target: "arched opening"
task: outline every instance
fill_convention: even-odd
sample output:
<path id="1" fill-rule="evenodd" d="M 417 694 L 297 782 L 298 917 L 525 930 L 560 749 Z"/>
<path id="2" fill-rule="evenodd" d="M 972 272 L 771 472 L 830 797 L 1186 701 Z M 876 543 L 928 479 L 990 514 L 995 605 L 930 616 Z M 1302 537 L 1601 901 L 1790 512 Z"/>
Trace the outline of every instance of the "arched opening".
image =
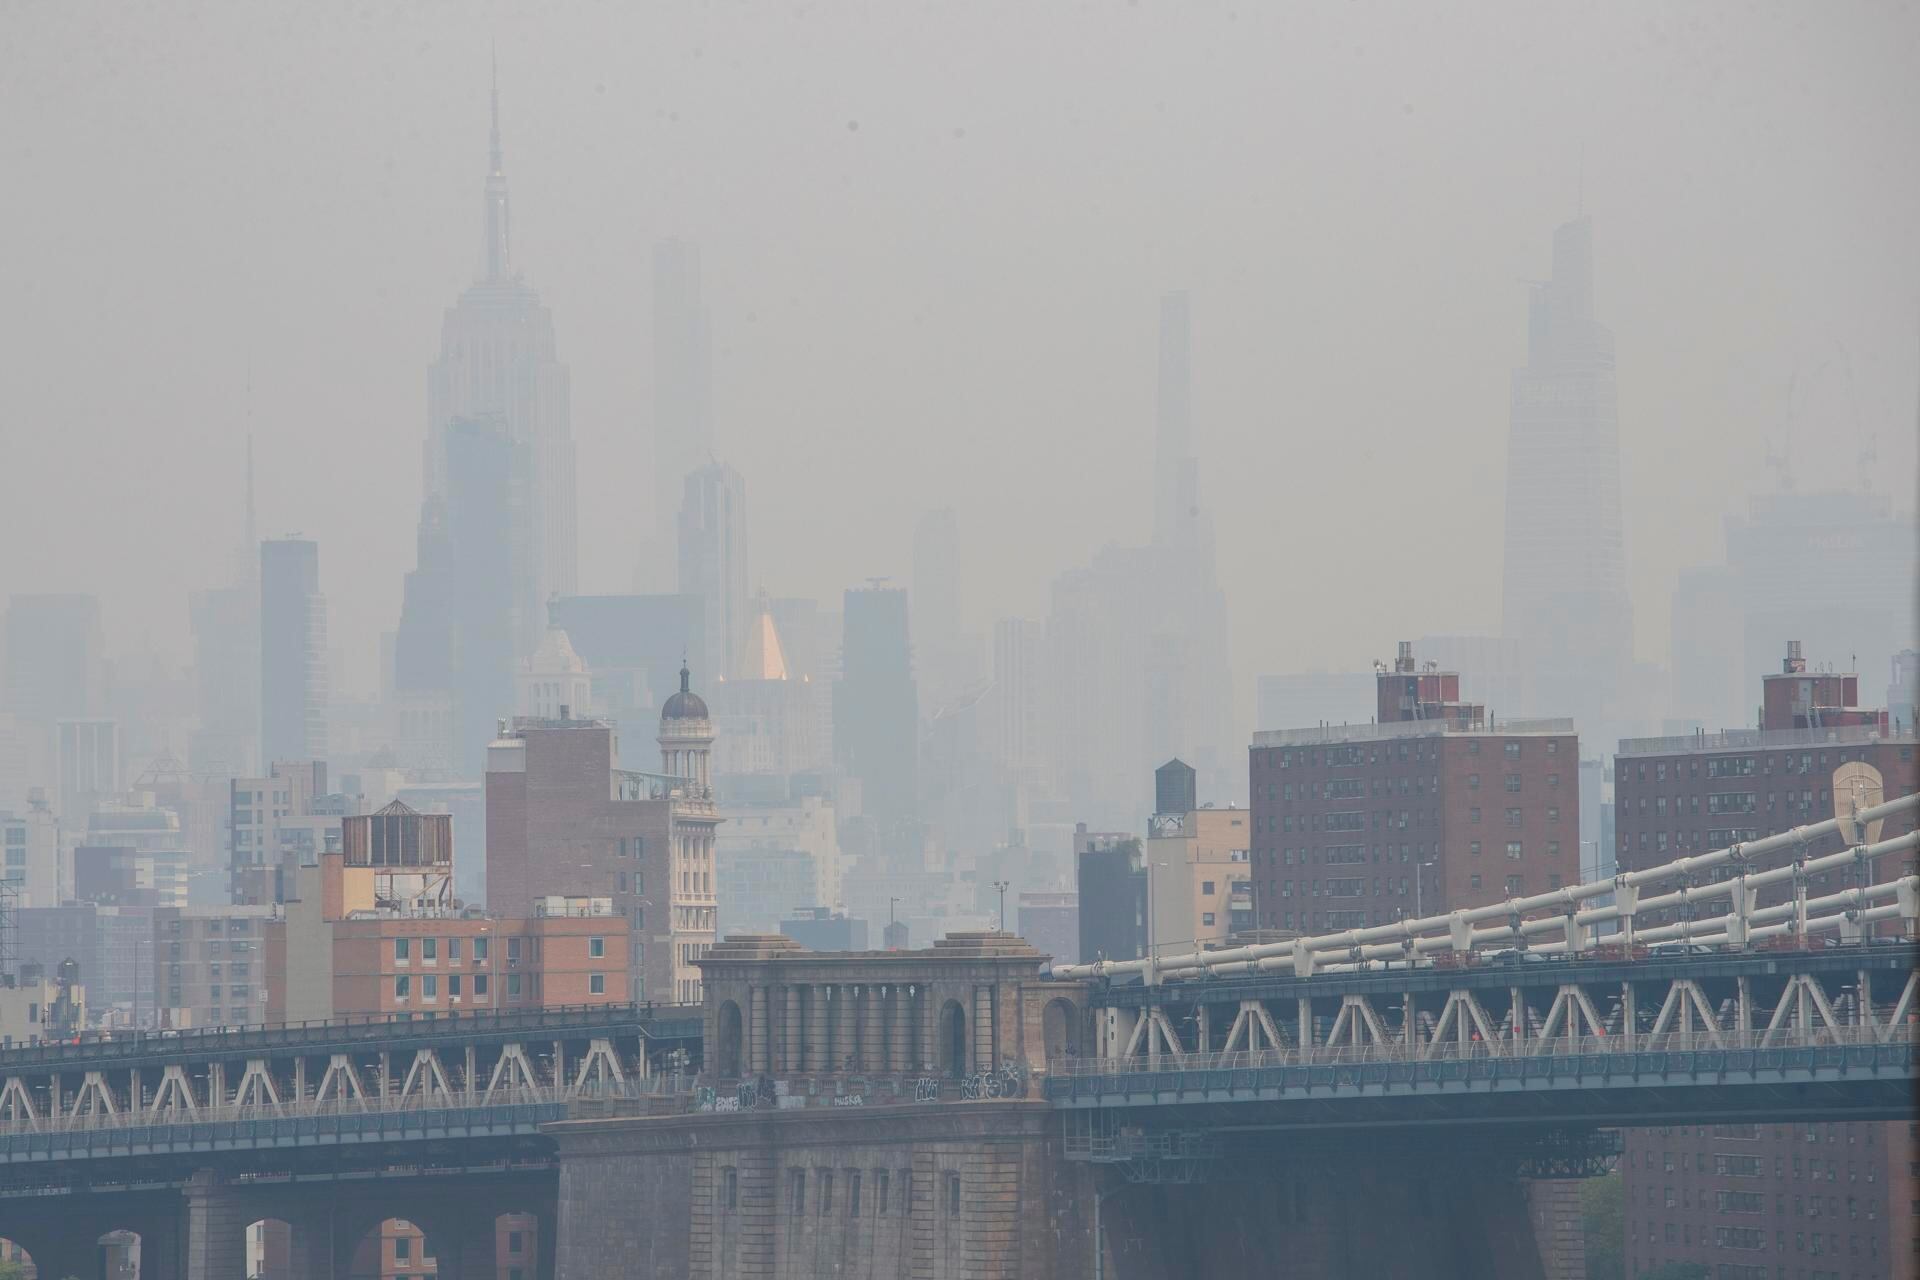
<path id="1" fill-rule="evenodd" d="M 417 1224 L 405 1219 L 389 1218 L 379 1223 L 360 1238 L 353 1250 L 347 1274 L 351 1280 L 374 1280 L 381 1277 L 432 1275 L 437 1273 L 436 1262 L 427 1233 Z"/>
<path id="2" fill-rule="evenodd" d="M 722 1003 L 717 1013 L 717 1046 L 716 1063 L 718 1075 L 726 1079 L 735 1079 L 741 1075 L 742 1057 L 742 1018 L 739 1006 L 729 999 Z"/>
<path id="3" fill-rule="evenodd" d="M 16 1242 L 8 1238 L 0 1237 L 0 1277 L 30 1277 L 38 1275 L 33 1258 L 29 1251 Z"/>
<path id="4" fill-rule="evenodd" d="M 294 1233 L 290 1225 L 282 1219 L 269 1218 L 254 1221 L 247 1227 L 245 1235 L 245 1276 L 250 1280 L 290 1280 L 304 1274 L 296 1268 Z"/>
<path id="5" fill-rule="evenodd" d="M 1045 1055 L 1048 1062 L 1058 1059 L 1076 1057 L 1081 1053 L 1079 1009 L 1067 998 L 1056 998 L 1047 1004 L 1043 1012 L 1043 1035 Z"/>
<path id="6" fill-rule="evenodd" d="M 961 1078 L 969 1073 L 969 1061 L 967 1052 L 966 1011 L 957 1001 L 948 1000 L 941 1009 L 937 1025 L 938 1034 L 936 1063 L 952 1078 Z"/>
<path id="7" fill-rule="evenodd" d="M 142 1266 L 142 1239 L 138 1232 L 120 1229 L 104 1233 L 98 1240 L 101 1274 L 109 1280 L 138 1280 L 151 1274 Z"/>

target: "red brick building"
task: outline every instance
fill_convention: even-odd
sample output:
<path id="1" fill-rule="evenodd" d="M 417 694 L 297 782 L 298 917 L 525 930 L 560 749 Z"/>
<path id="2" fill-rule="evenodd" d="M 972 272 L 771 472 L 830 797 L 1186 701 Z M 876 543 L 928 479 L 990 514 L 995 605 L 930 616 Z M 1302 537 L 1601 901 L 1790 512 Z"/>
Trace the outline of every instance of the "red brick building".
<path id="1" fill-rule="evenodd" d="M 1388 923 L 1395 919 L 1487 904 L 1578 882 L 1578 742 L 1571 723 L 1563 720 L 1487 725 L 1482 707 L 1459 701 L 1457 673 L 1415 669 L 1411 646 L 1403 643 L 1393 669 L 1378 669 L 1379 722 L 1367 725 L 1329 726 L 1258 733 L 1250 751 L 1253 903 L 1257 927 L 1313 932 Z"/>
<path id="2" fill-rule="evenodd" d="M 1673 1262 L 1704 1264 L 1716 1280 L 1857 1280 L 1915 1276 L 1920 1200 L 1914 1193 L 1912 1125 L 1838 1122 L 1812 1125 L 1695 1126 L 1627 1131 L 1624 1157 L 1629 1275 Z M 1911 793 L 1919 784 L 1912 727 L 1892 733 L 1886 713 L 1859 708 L 1855 674 L 1809 672 L 1797 644 L 1791 644 L 1780 672 L 1764 679 L 1759 728 L 1622 742 L 1615 761 L 1617 864 L 1624 872 L 1829 819 L 1853 798 L 1836 770 L 1871 766 L 1886 798 Z M 1769 860 L 1768 865 L 1840 851 L 1845 843 L 1837 833 Z M 1809 895 L 1837 892 L 1849 884 L 1849 870 L 1819 873 L 1808 880 Z M 1913 870 L 1911 858 L 1880 860 L 1874 879 L 1890 879 Z M 1910 815 L 1882 825 L 1880 840 L 1914 830 Z M 1761 894 L 1763 906 L 1783 899 L 1788 887 Z"/>
<path id="3" fill-rule="evenodd" d="M 659 739 L 663 772 L 649 773 L 615 768 L 619 753 L 610 724 L 595 720 L 517 720 L 489 749 L 486 779 L 487 899 L 491 909 L 507 916 L 532 916 L 535 903 L 549 894 L 611 900 L 614 912 L 630 921 L 626 970 L 633 975 L 635 998 L 663 1002 L 698 1002 L 701 984 L 697 960 L 714 942 L 716 919 L 714 836 L 719 821 L 707 768 L 713 733 L 705 704 L 690 688 L 683 668 L 681 691 L 664 704 Z"/>

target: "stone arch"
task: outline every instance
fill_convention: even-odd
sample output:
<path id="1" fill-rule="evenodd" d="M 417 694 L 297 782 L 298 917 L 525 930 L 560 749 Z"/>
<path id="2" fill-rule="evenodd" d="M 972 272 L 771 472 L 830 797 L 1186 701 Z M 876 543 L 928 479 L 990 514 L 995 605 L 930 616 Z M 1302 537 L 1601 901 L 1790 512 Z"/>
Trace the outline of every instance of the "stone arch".
<path id="1" fill-rule="evenodd" d="M 714 1066 L 717 1075 L 724 1079 L 735 1079 L 740 1077 L 744 1060 L 743 1023 L 740 1006 L 732 1000 L 724 1000 L 716 1010 L 716 1048 Z"/>
<path id="2" fill-rule="evenodd" d="M 958 1000 L 948 999 L 941 1007 L 936 1026 L 935 1067 L 952 1078 L 960 1078 L 969 1074 L 971 1068 L 968 1051 L 967 1010 Z"/>
<path id="3" fill-rule="evenodd" d="M 1044 1058 L 1049 1063 L 1057 1059 L 1076 1057 L 1081 1054 L 1081 1010 L 1067 997 L 1055 997 L 1044 1006 L 1042 1019 Z"/>
<path id="4" fill-rule="evenodd" d="M 247 1270 L 243 1274 L 263 1280 L 282 1280 L 302 1274 L 295 1259 L 295 1230 L 287 1220 L 274 1216 L 266 1216 L 250 1222 L 244 1232 Z"/>

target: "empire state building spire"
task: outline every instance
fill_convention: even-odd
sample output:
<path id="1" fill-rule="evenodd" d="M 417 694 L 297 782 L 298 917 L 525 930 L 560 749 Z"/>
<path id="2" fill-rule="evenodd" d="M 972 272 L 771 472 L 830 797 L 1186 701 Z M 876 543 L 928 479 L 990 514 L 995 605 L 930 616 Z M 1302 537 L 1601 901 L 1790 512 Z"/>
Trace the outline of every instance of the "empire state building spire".
<path id="1" fill-rule="evenodd" d="M 489 281 L 501 280 L 509 274 L 510 223 L 507 182 L 504 171 L 499 121 L 499 101 L 496 58 L 493 65 L 489 170 L 485 181 L 485 279 Z"/>

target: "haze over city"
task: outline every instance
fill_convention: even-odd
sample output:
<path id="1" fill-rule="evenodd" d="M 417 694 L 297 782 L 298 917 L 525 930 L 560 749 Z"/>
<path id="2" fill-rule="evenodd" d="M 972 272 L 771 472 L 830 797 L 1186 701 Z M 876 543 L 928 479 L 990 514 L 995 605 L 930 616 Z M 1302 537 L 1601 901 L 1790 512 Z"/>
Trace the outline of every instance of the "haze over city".
<path id="1" fill-rule="evenodd" d="M 1722 518 L 1786 476 L 1803 488 L 1856 488 L 1870 441 L 1874 482 L 1910 514 L 1920 343 L 1919 179 L 1912 168 L 1920 19 L 1900 4 L 1796 12 L 1735 6 L 1512 6 L 1466 14 L 1359 5 L 1285 12 L 1212 5 L 735 8 L 421 5 L 388 10 L 208 4 L 109 14 L 83 5 L 12 10 L 1 87 L 9 290 L 0 391 L 13 470 L 40 478 L 0 509 L 3 557 L 0 593 L 79 588 L 101 595 L 115 654 L 176 665 L 187 656 L 183 588 L 207 584 L 241 535 L 244 440 L 254 436 L 260 533 L 319 539 L 343 690 L 377 688 L 375 636 L 392 627 L 415 522 L 425 385 L 443 309 L 476 272 L 490 49 L 498 47 L 516 265 L 554 312 L 561 359 L 571 368 L 584 589 L 627 590 L 640 552 L 631 513 L 652 482 L 651 245 L 668 236 L 699 242 L 711 317 L 716 450 L 752 483 L 753 586 L 825 598 L 870 575 L 907 582 L 912 524 L 928 508 L 957 509 L 968 620 L 1043 612 L 1049 578 L 1106 543 L 1143 539 L 1152 482 L 1154 299 L 1177 287 L 1193 292 L 1195 433 L 1232 604 L 1233 656 L 1243 696 L 1260 670 L 1357 669 L 1400 630 L 1487 632 L 1498 623 L 1508 373 L 1524 356 L 1525 283 L 1548 273 L 1551 227 L 1584 210 L 1594 218 L 1597 310 L 1618 335 L 1624 504 L 1639 656 L 1666 662 L 1668 599 L 1679 569 L 1720 555 Z M 1389 564 L 1397 585 L 1297 626 L 1300 609 Z M 86 521 L 43 536 L 82 483 L 98 500 Z M 1413 546 L 1447 556 L 1446 571 L 1407 564 Z"/>
<path id="2" fill-rule="evenodd" d="M 1909 4 L 865 3 L 18 3 L 0 14 L 0 779 L 0 1280 L 879 1280 L 1376 1280 L 1916 1280 L 1920 1275 L 1920 250 L 1920 7 Z"/>

